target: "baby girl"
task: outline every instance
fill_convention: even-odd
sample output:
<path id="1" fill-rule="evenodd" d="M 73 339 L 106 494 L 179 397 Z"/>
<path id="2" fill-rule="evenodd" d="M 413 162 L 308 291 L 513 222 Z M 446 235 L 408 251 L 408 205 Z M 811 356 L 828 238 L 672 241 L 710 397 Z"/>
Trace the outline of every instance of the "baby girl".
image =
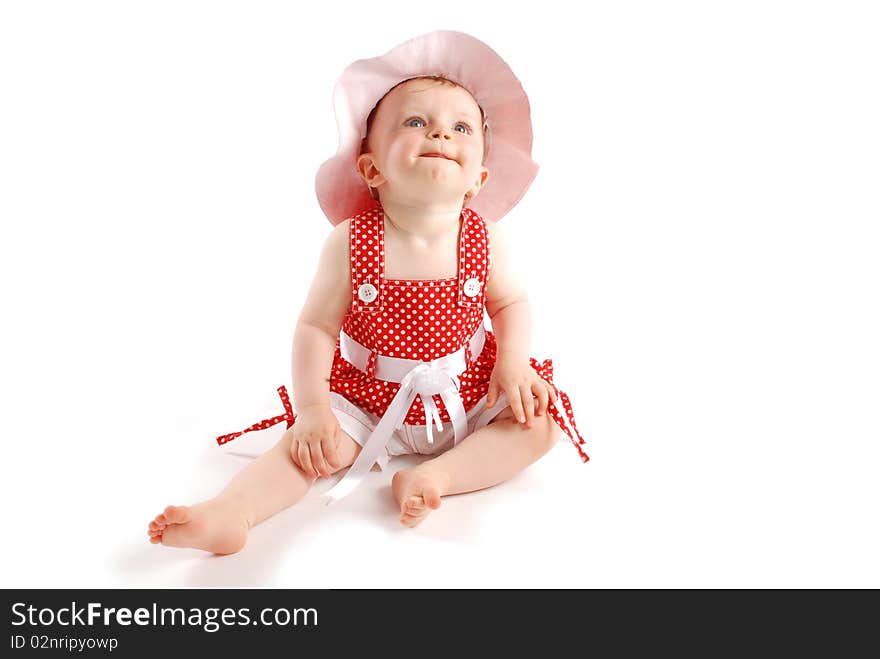
<path id="1" fill-rule="evenodd" d="M 295 329 L 292 359 L 293 407 L 284 387 L 278 388 L 286 413 L 250 426 L 244 433 L 284 421 L 288 428 L 276 445 L 247 466 L 215 498 L 190 506 L 169 506 L 149 524 L 150 542 L 177 547 L 193 547 L 224 555 L 241 550 L 251 527 L 303 498 L 315 481 L 351 467 L 325 497 L 331 503 L 354 489 L 375 464 L 385 469 L 391 456 L 412 453 L 432 455 L 432 459 L 394 473 L 391 487 L 403 525 L 416 526 L 447 496 L 486 488 L 507 480 L 544 455 L 565 431 L 586 462 L 568 396 L 553 385 L 551 360 L 540 363 L 530 357 L 531 310 L 497 221 L 519 201 L 538 171 L 531 159 L 531 128 L 527 96 L 506 63 L 483 43 L 463 33 L 440 31 L 406 42 L 383 56 L 353 63 L 343 74 L 333 94 L 340 134 L 340 151 L 317 172 L 317 192 L 322 209 L 335 227 L 325 241 L 316 273 Z M 484 328 L 484 309 L 491 320 L 492 332 Z M 222 445 L 243 433 L 217 438 Z"/>

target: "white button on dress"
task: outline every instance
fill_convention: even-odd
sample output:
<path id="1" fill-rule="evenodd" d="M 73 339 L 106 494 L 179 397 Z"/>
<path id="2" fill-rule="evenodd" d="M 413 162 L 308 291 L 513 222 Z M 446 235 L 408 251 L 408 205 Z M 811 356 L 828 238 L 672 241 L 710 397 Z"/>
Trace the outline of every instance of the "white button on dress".
<path id="1" fill-rule="evenodd" d="M 377 295 L 377 290 L 375 286 L 370 283 L 365 283 L 360 286 L 358 290 L 358 296 L 364 303 L 369 303 L 376 299 Z"/>
<path id="2" fill-rule="evenodd" d="M 465 282 L 464 287 L 464 293 L 469 297 L 473 297 L 477 296 L 480 292 L 481 284 L 480 280 L 472 277 Z"/>

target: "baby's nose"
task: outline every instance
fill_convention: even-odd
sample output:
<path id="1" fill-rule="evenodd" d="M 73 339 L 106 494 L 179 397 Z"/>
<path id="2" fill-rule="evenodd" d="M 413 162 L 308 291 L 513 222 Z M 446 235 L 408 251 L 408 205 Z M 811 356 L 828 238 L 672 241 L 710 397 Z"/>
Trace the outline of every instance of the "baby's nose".
<path id="1" fill-rule="evenodd" d="M 431 131 L 431 137 L 435 139 L 448 139 L 451 137 L 448 131 L 446 131 L 441 128 L 436 128 Z"/>

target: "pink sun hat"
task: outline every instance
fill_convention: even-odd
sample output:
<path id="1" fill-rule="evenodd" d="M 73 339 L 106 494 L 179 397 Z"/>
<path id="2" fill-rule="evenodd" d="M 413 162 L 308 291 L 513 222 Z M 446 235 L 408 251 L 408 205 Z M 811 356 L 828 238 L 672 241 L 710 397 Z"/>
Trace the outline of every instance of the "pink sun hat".
<path id="1" fill-rule="evenodd" d="M 537 174 L 538 166 L 531 158 L 532 131 L 528 98 L 519 81 L 505 61 L 485 43 L 467 34 L 454 31 L 436 31 L 408 40 L 381 56 L 355 61 L 344 70 L 334 89 L 333 100 L 339 135 L 339 146 L 336 154 L 321 166 L 316 177 L 316 192 L 320 206 L 333 226 L 377 205 L 367 184 L 357 171 L 356 165 L 369 114 L 384 95 L 401 82 L 422 76 L 441 75 L 457 83 L 469 91 L 484 112 L 487 125 L 488 154 L 485 163 L 490 172 L 489 179 L 476 197 L 465 205 L 486 218 L 497 222 L 519 202 Z"/>

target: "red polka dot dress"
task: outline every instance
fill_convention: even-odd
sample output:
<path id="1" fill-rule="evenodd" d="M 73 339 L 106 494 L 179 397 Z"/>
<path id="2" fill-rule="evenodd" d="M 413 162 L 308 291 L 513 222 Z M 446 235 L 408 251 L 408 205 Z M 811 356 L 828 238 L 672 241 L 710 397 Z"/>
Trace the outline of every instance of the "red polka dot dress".
<path id="1" fill-rule="evenodd" d="M 343 320 L 341 331 L 371 351 L 365 372 L 344 359 L 337 339 L 330 377 L 330 389 L 363 410 L 382 417 L 400 387 L 399 383 L 377 379 L 374 375 L 376 358 L 380 355 L 411 360 L 430 361 L 449 355 L 466 345 L 483 322 L 486 284 L 491 265 L 487 227 L 480 216 L 469 208 L 462 209 L 458 248 L 458 276 L 435 280 L 385 279 L 384 212 L 378 205 L 352 218 L 350 224 L 351 306 Z M 459 376 L 461 397 L 466 412 L 486 396 L 496 357 L 496 342 L 493 332 L 486 330 L 486 340 L 481 352 L 475 360 L 466 349 L 468 368 Z M 549 413 L 569 437 L 585 462 L 589 459 L 582 447 L 584 442 L 576 427 L 569 398 L 553 384 L 552 360 L 540 362 L 530 357 L 531 367 L 553 387 L 557 395 L 557 405 L 549 407 Z M 285 419 L 291 427 L 295 418 L 283 386 L 279 391 L 287 413 L 260 422 L 242 432 L 264 428 Z M 417 395 L 406 415 L 405 423 L 417 426 L 425 425 L 425 408 Z M 433 395 L 443 423 L 452 422 L 440 396 Z M 217 439 L 222 444 L 242 433 L 234 433 Z"/>

